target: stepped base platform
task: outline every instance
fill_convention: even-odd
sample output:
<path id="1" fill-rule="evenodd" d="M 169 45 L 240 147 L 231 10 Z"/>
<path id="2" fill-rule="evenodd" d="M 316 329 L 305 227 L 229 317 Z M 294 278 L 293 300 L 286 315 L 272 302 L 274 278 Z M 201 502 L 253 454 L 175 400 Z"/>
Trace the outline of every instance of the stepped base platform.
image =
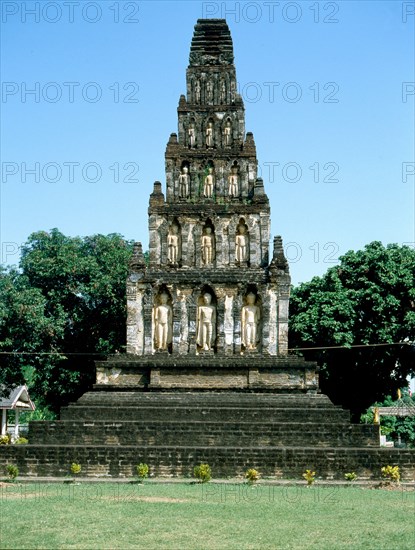
<path id="1" fill-rule="evenodd" d="M 276 448 L 268 447 L 185 447 L 162 446 L 140 447 L 135 446 L 59 445 L 21 445 L 19 446 L 5 446 L 0 452 L 1 462 L 17 464 L 21 476 L 34 477 L 64 477 L 68 475 L 70 464 L 76 462 L 82 465 L 82 475 L 89 477 L 115 478 L 136 476 L 135 466 L 142 461 L 150 465 L 150 473 L 160 477 L 193 477 L 193 467 L 200 463 L 207 463 L 211 466 L 214 478 L 243 477 L 248 468 L 255 468 L 264 476 L 270 476 L 282 479 L 302 479 L 302 474 L 307 468 L 316 471 L 318 478 L 344 480 L 344 473 L 355 471 L 360 480 L 373 480 L 380 479 L 381 466 L 390 465 L 399 465 L 403 481 L 415 482 L 415 454 L 413 450 L 382 448 L 335 448 L 295 447 Z"/>
<path id="2" fill-rule="evenodd" d="M 97 379 L 97 386 L 132 387 L 153 390 L 226 390 L 317 391 L 318 387 L 318 376 L 315 362 L 307 362 L 295 356 L 265 356 L 256 352 L 247 352 L 238 356 L 233 355 L 217 357 L 213 352 L 201 352 L 197 357 L 172 355 L 165 352 L 138 358 L 134 355 L 114 355 L 104 361 L 96 361 Z"/>
<path id="3" fill-rule="evenodd" d="M 127 478 L 136 475 L 135 466 L 141 462 L 149 463 L 151 474 L 159 477 L 192 476 L 194 466 L 205 461 L 211 466 L 215 478 L 243 476 L 247 468 L 257 468 L 262 475 L 283 479 L 299 479 L 306 469 L 315 470 L 319 478 L 343 480 L 346 472 L 355 471 L 361 480 L 380 479 L 381 467 L 389 464 L 400 466 L 403 481 L 415 481 L 415 450 L 379 448 L 379 426 L 351 424 L 349 412 L 333 405 L 327 396 L 317 393 L 282 393 L 239 391 L 154 391 L 97 385 L 94 390 L 86 393 L 75 403 L 62 409 L 60 421 L 31 421 L 29 428 L 29 445 L 1 447 L 0 462 L 17 464 L 21 477 L 68 476 L 70 464 L 75 461 L 82 466 L 82 475 L 94 478 Z"/>

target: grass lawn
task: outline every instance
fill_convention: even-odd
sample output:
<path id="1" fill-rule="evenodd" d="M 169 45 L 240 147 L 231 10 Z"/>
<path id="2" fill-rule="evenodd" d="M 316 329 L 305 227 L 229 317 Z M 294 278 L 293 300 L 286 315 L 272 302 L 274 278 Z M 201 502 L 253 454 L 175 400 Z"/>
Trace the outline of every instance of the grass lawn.
<path id="1" fill-rule="evenodd" d="M 243 484 L 227 484 L 153 483 L 149 481 L 143 484 L 82 483 L 78 484 L 1 484 L 0 489 L 0 549 L 42 548 L 47 549 L 77 548 L 82 549 L 117 549 L 132 548 L 153 550 L 161 548 L 184 549 L 316 549 L 415 550 L 415 491 L 329 487 L 279 486 L 261 484 L 253 487 Z"/>

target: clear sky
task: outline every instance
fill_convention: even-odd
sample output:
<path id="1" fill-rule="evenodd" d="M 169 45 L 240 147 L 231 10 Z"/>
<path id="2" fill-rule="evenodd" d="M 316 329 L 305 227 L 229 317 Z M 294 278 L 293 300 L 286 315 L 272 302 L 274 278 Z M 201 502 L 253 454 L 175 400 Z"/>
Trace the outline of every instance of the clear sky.
<path id="1" fill-rule="evenodd" d="M 2 0 L 1 244 L 3 264 L 18 263 L 18 248 L 32 232 L 56 227 L 69 236 L 118 233 L 148 245 L 147 207 L 154 180 L 164 181 L 164 151 L 170 133 L 177 131 L 177 107 L 180 94 L 185 93 L 185 75 L 193 29 L 198 17 L 226 17 L 233 37 L 237 77 L 246 108 L 246 130 L 254 132 L 260 168 L 271 204 L 272 234 L 282 234 L 294 284 L 324 273 L 346 251 L 360 248 L 374 240 L 415 245 L 414 198 L 414 2 L 388 1 L 290 2 L 184 2 L 82 1 L 18 2 Z"/>

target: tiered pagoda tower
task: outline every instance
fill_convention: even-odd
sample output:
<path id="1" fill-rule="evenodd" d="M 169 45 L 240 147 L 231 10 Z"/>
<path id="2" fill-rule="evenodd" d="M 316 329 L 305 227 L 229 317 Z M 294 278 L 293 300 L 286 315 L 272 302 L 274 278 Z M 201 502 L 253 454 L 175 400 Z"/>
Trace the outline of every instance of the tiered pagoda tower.
<path id="1" fill-rule="evenodd" d="M 258 162 L 253 134 L 245 131 L 244 102 L 238 93 L 231 35 L 225 19 L 198 20 L 193 37 L 187 74 L 187 96 L 180 96 L 178 111 L 178 132 L 170 135 L 165 154 L 166 181 L 165 196 L 161 182 L 155 182 L 149 205 L 149 265 L 145 265 L 141 243 L 136 244 L 127 285 L 128 310 L 127 337 L 128 368 L 138 368 L 136 379 L 146 387 L 227 388 L 280 387 L 282 381 L 287 387 L 287 375 L 281 376 L 281 365 L 274 360 L 278 357 L 293 366 L 287 357 L 288 311 L 290 276 L 280 237 L 274 237 L 272 258 L 269 262 L 270 208 L 262 179 L 257 177 Z M 307 377 L 304 363 L 296 359 L 297 371 L 290 376 L 290 388 L 316 389 L 316 379 L 308 364 Z M 111 374 L 112 367 L 106 362 L 99 366 L 97 383 L 120 384 L 127 380 L 125 370 L 116 369 L 116 379 Z M 132 384 L 134 374 L 129 370 L 128 379 Z M 206 371 L 201 374 L 195 371 L 196 366 Z M 269 371 L 277 366 L 279 371 Z"/>
<path id="2" fill-rule="evenodd" d="M 187 97 L 181 96 L 178 111 L 178 134 L 171 134 L 166 151 L 166 192 L 157 181 L 150 197 L 149 218 L 150 244 L 149 263 L 145 262 L 140 242 L 135 247 L 127 284 L 127 352 L 97 362 L 97 383 L 78 400 L 61 410 L 60 421 L 30 421 L 28 445 L 0 446 L 0 467 L 15 462 L 24 476 L 65 476 L 72 461 L 82 465 L 83 476 L 133 477 L 138 462 L 148 463 L 154 476 L 192 475 L 194 465 L 204 462 L 211 464 L 215 477 L 242 476 L 248 467 L 255 467 L 264 475 L 300 479 L 305 469 L 312 468 L 322 477 L 344 479 L 344 473 L 354 471 L 362 479 L 379 477 L 381 465 L 400 464 L 403 479 L 414 478 L 415 454 L 410 450 L 379 448 L 379 425 L 351 425 L 349 412 L 333 405 L 328 397 L 319 392 L 315 364 L 288 354 L 287 333 L 290 276 L 280 237 L 274 237 L 273 255 L 269 262 L 270 210 L 262 180 L 257 177 L 257 160 L 253 135 L 245 132 L 243 102 L 237 92 L 232 43 L 226 20 L 198 20 L 192 42 L 187 78 Z"/>

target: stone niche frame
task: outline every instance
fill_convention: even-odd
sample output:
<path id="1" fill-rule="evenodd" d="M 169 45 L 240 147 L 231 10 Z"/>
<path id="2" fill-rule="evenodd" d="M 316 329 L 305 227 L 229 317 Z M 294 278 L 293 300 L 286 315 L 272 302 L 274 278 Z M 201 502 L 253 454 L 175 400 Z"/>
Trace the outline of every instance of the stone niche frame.
<path id="1" fill-rule="evenodd" d="M 221 324 L 221 319 L 219 318 L 218 301 L 215 291 L 210 285 L 203 285 L 200 290 L 199 295 L 196 295 L 196 317 L 195 321 L 196 327 L 196 355 L 207 354 L 212 355 L 217 353 L 219 343 L 218 340 L 219 328 Z M 200 315 L 200 308 L 204 306 L 204 296 L 206 295 L 210 296 L 210 302 L 209 307 L 213 308 L 214 321 L 212 322 L 211 333 L 211 346 L 209 350 L 204 350 L 200 343 L 203 337 L 199 333 L 203 330 Z"/>
<path id="2" fill-rule="evenodd" d="M 174 313 L 172 296 L 170 291 L 166 285 L 162 284 L 159 288 L 154 289 L 153 309 L 152 314 L 152 320 L 151 329 L 152 333 L 153 353 L 166 353 L 171 354 L 172 352 L 173 332 L 174 318 Z M 162 294 L 166 294 L 168 297 L 167 303 L 171 309 L 171 313 L 172 317 L 171 322 L 167 328 L 168 333 L 167 340 L 167 348 L 164 350 L 158 350 L 156 344 L 157 340 L 156 333 L 156 318 L 155 320 L 156 309 L 161 303 L 160 298 Z"/>
<path id="3" fill-rule="evenodd" d="M 241 353 L 246 354 L 253 354 L 262 352 L 262 344 L 263 340 L 262 335 L 263 331 L 262 329 L 264 312 L 263 314 L 262 300 L 257 288 L 256 285 L 248 285 L 242 297 L 242 306 L 239 313 L 241 318 Z M 259 314 L 259 318 L 257 328 L 256 340 L 255 349 L 249 349 L 246 344 L 243 343 L 244 337 L 242 333 L 243 328 L 242 323 L 243 308 L 248 305 L 247 299 L 250 294 L 255 295 L 255 300 L 254 305 L 258 308 Z"/>

